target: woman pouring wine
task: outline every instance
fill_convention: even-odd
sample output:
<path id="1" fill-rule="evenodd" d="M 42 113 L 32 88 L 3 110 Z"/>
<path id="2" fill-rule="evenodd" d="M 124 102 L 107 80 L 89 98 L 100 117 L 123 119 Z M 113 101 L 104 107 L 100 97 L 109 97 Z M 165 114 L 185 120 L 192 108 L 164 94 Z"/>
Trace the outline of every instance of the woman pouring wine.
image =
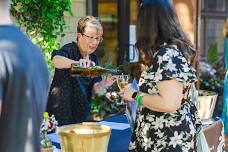
<path id="1" fill-rule="evenodd" d="M 73 42 L 65 45 L 59 50 L 53 51 L 52 56 L 52 62 L 55 68 L 55 72 L 54 76 L 49 93 L 48 100 L 47 110 L 51 115 L 54 114 L 59 125 L 64 125 L 78 123 L 85 121 L 89 115 L 90 111 L 90 106 L 92 93 L 97 93 L 104 88 L 111 86 L 117 79 L 114 77 L 107 77 L 102 80 L 101 76 L 91 77 L 80 76 L 72 77 L 71 74 L 71 64 L 77 63 L 82 67 L 88 68 L 88 67 L 98 65 L 98 59 L 95 52 L 99 44 L 103 39 L 103 30 L 99 20 L 96 18 L 91 16 L 87 16 L 80 19 L 78 23 L 77 30 L 77 43 Z"/>

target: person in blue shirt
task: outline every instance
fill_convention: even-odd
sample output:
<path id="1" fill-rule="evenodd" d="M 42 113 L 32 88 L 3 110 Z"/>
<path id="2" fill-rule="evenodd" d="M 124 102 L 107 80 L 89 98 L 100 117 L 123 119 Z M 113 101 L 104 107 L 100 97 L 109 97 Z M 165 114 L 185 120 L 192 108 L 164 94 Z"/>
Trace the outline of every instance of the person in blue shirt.
<path id="1" fill-rule="evenodd" d="M 13 24 L 10 18 L 10 0 L 0 0 L 0 152 L 40 152 L 40 127 L 42 120 L 43 113 L 46 107 L 49 84 L 49 74 L 47 64 L 41 51 L 37 46 L 33 44 L 29 38 Z"/>

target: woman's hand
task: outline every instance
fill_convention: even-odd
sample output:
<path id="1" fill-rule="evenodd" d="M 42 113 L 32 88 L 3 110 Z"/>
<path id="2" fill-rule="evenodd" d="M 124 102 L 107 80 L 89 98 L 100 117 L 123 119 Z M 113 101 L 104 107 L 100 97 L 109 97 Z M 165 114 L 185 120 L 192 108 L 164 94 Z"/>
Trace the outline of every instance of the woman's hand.
<path id="1" fill-rule="evenodd" d="M 100 82 L 95 83 L 93 89 L 94 93 L 98 93 L 102 90 L 110 86 L 115 82 L 116 82 L 117 78 L 116 76 L 108 76 L 105 78 Z"/>
<path id="2" fill-rule="evenodd" d="M 133 100 L 132 95 L 135 91 L 136 90 L 132 88 L 131 85 L 132 84 L 129 84 L 125 86 L 124 89 L 123 88 L 120 92 L 120 95 L 123 99 L 131 102 L 135 100 L 134 99 Z"/>
<path id="3" fill-rule="evenodd" d="M 95 62 L 94 62 L 89 59 L 89 55 L 88 54 L 85 58 L 81 59 L 78 61 L 81 68 L 82 67 L 87 68 L 91 66 L 95 66 Z"/>
<path id="4" fill-rule="evenodd" d="M 116 82 L 117 78 L 116 76 L 109 76 L 105 77 L 100 83 L 102 87 L 103 86 L 105 88 L 109 87 L 109 86 L 113 85 L 114 82 Z"/>

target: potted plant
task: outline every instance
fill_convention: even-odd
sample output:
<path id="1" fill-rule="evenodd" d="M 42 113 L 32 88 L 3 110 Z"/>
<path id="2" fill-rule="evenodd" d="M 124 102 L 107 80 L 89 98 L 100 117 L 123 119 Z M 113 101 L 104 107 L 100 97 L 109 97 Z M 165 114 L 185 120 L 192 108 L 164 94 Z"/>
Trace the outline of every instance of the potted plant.
<path id="1" fill-rule="evenodd" d="M 113 84 L 112 86 L 107 89 L 105 89 L 101 92 L 98 94 L 94 95 L 92 99 L 91 112 L 92 114 L 91 119 L 96 120 L 101 120 L 115 114 L 123 114 L 125 111 L 125 105 L 124 105 L 120 102 L 122 101 L 120 95 L 118 94 L 119 90 L 116 84 Z"/>
<path id="2" fill-rule="evenodd" d="M 215 108 L 214 115 L 216 116 L 220 116 L 222 104 L 223 89 L 223 85 L 225 70 L 223 61 L 223 57 L 219 56 L 218 53 L 218 47 L 216 42 L 210 45 L 207 58 L 203 61 L 201 60 L 199 64 L 200 75 L 199 79 L 200 83 L 200 88 L 201 90 L 210 91 L 216 92 L 218 94 L 218 98 L 214 110 Z"/>
<path id="3" fill-rule="evenodd" d="M 43 117 L 44 117 L 43 121 L 41 125 L 40 131 L 41 135 L 41 152 L 52 152 L 54 151 L 52 143 L 50 139 L 49 139 L 47 134 L 52 131 L 54 131 L 57 127 L 58 123 L 55 119 L 54 115 L 53 114 L 50 118 L 48 112 L 44 112 Z"/>

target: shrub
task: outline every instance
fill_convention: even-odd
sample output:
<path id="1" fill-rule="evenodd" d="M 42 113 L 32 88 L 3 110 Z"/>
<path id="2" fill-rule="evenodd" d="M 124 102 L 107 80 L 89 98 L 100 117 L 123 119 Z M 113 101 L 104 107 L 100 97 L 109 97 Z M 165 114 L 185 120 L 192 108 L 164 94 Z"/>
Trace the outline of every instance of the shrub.
<path id="1" fill-rule="evenodd" d="M 70 0 L 12 0 L 11 7 L 11 13 L 15 18 L 16 22 L 21 28 L 25 30 L 27 34 L 32 40 L 32 41 L 40 47 L 44 53 L 49 66 L 49 69 L 53 69 L 51 65 L 51 61 L 50 59 L 52 50 L 60 48 L 59 47 L 59 42 L 57 41 L 57 37 L 62 36 L 64 36 L 63 30 L 64 30 L 66 23 L 65 24 L 64 13 L 65 11 L 69 13 L 71 15 L 73 15 L 71 11 L 71 5 L 72 1 Z"/>

